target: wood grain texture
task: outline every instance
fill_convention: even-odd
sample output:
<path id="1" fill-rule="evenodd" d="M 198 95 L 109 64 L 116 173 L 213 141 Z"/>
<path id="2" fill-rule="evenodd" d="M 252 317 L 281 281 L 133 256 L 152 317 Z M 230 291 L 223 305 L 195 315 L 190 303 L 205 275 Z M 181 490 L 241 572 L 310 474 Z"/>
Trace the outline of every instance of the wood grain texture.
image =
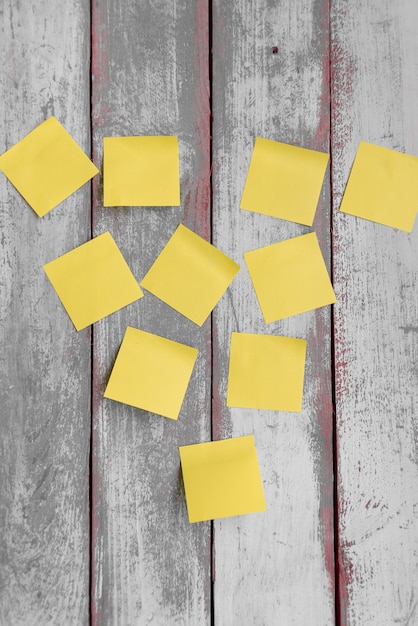
<path id="1" fill-rule="evenodd" d="M 43 218 L 38 218 L 4 177 L 0 174 L 0 626 L 144 624 L 206 626 L 269 626 L 273 624 L 361 626 L 418 625 L 418 405 L 417 392 L 418 352 L 417 233 L 408 234 L 337 212 L 359 140 L 365 140 L 418 156 L 418 6 L 415 0 L 299 0 L 212 2 L 212 42 L 209 37 L 209 0 L 98 0 L 73 2 L 4 0 L 0 7 L 0 125 L 0 154 L 53 113 L 88 154 L 92 125 L 95 163 L 101 166 L 104 135 L 174 134 L 180 137 L 182 207 L 103 209 L 101 177 L 93 181 L 93 218 L 88 184 Z M 111 232 L 139 281 L 181 221 L 242 264 L 242 269 L 209 320 L 201 329 L 150 295 L 77 334 L 42 269 L 42 265 L 107 229 Z M 332 229 L 333 278 L 338 300 L 334 312 L 338 522 L 338 589 L 334 589 L 332 360 L 330 307 L 265 325 L 242 256 L 243 252 L 305 233 L 315 229 L 330 270 Z M 188 524 L 177 446 L 250 433 L 255 436 L 268 507 L 268 512 L 222 520 L 211 523 Z M 103 398 L 103 392 L 127 324 L 197 347 L 200 352 L 178 423 Z M 332 167 L 325 181 L 313 229 L 238 209 L 256 135 L 328 152 L 331 134 Z M 280 334 L 308 339 L 303 412 L 299 414 L 225 408 L 230 331 Z M 213 137 L 212 212 L 210 170 L 210 114 Z M 209 44 L 213 44 L 212 95 L 209 82 Z M 89 616 L 89 561 L 91 555 L 91 612 Z M 93 436 L 90 478 L 89 455 L 91 419 Z M 89 512 L 89 477 L 92 482 L 92 508 Z M 91 553 L 89 543 L 90 513 L 92 517 Z"/>
<path id="2" fill-rule="evenodd" d="M 335 309 L 339 511 L 341 624 L 345 626 L 418 624 L 418 477 L 417 454 L 418 412 L 417 379 L 418 277 L 417 230 L 412 235 L 337 212 L 358 143 L 363 140 L 418 156 L 418 120 L 416 113 L 418 86 L 418 5 L 412 1 L 345 2 L 334 0 L 332 14 L 332 42 L 333 92 L 332 135 L 334 209 L 334 279 L 338 301 Z"/>
<path id="3" fill-rule="evenodd" d="M 214 532 L 215 585 L 214 590 L 215 625 L 316 624 L 320 626 L 334 623 L 334 597 L 331 356 L 329 307 L 268 325 L 264 323 L 242 256 L 243 252 L 308 232 L 309 228 L 238 209 L 255 137 L 260 136 L 327 152 L 329 135 L 328 32 L 329 2 L 307 0 L 271 2 L 242 0 L 229 3 L 215 1 L 213 15 L 213 242 L 242 265 L 242 269 L 214 314 L 213 342 L 214 358 L 214 439 L 254 433 L 265 489 L 268 512 L 216 521 Z M 307 339 L 307 362 L 302 414 L 225 408 L 230 335 L 231 331 L 279 334 Z M 327 174 L 314 225 L 325 257 L 329 265 L 329 179 Z"/>
<path id="4" fill-rule="evenodd" d="M 1 343 L 0 356 L 1 385 L 0 390 L 0 623 L 5 625 L 40 626 L 62 624 L 87 624 L 89 611 L 89 559 L 88 461 L 90 424 L 90 331 L 76 332 L 42 269 L 42 265 L 88 239 L 90 234 L 90 187 L 86 185 L 43 218 L 39 219 L 2 174 L 0 184 L 0 283 L 1 287 L 0 314 Z M 51 114 L 55 115 L 83 148 L 89 151 L 89 48 L 90 18 L 85 2 L 58 3 L 53 0 L 41 0 L 37 2 L 5 0 L 0 7 L 0 54 L 3 61 L 0 70 L 1 152 L 13 145 Z"/>
<path id="5" fill-rule="evenodd" d="M 143 299 L 97 324 L 94 331 L 93 466 L 93 624 L 160 624 L 203 625 L 210 622 L 210 523 L 190 525 L 187 518 L 177 446 L 210 439 L 210 382 L 211 376 L 210 321 L 200 328 L 147 293 Z M 178 224 L 182 222 L 206 238 L 210 236 L 208 9 L 206 2 L 163 0 L 153 2 L 93 0 L 93 122 L 95 159 L 101 163 L 103 135 L 178 135 L 180 144 L 181 180 L 181 208 L 102 208 L 102 188 L 96 185 L 94 196 L 94 235 L 110 229 L 138 281 L 142 278 Z M 199 355 L 178 422 L 103 399 L 102 394 L 127 324 L 199 348 Z"/>

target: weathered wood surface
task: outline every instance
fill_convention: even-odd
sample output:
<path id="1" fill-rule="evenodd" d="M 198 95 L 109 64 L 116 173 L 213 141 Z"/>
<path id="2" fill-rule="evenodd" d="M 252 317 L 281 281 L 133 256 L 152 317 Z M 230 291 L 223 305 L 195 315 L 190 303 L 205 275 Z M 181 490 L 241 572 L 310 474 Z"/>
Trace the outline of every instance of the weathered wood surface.
<path id="1" fill-rule="evenodd" d="M 330 307 L 272 324 L 265 324 L 242 256 L 244 252 L 311 231 L 306 227 L 238 209 L 255 137 L 260 136 L 327 152 L 329 133 L 328 42 L 328 2 L 307 0 L 271 2 L 241 0 L 237 2 L 215 2 L 213 13 L 213 239 L 215 244 L 243 265 L 228 294 L 214 312 L 213 340 L 214 370 L 214 438 L 254 433 L 265 489 L 268 513 L 216 521 L 214 527 L 214 553 L 215 575 L 214 596 L 215 624 L 229 626 L 260 624 L 306 624 L 322 626 L 334 623 L 334 585 L 331 346 Z M 279 334 L 307 339 L 307 360 L 302 414 L 235 409 L 227 409 L 225 405 L 230 336 L 231 331 Z M 330 247 L 329 210 L 329 178 L 327 174 L 314 225 L 325 257 L 329 264 Z"/>
<path id="2" fill-rule="evenodd" d="M 40 626 L 62 624 L 88 624 L 89 609 L 89 508 L 88 504 L 90 417 L 90 329 L 76 333 L 42 269 L 43 264 L 90 238 L 90 187 L 86 185 L 44 218 L 39 219 L 4 176 L 0 175 L 0 226 L 1 238 L 0 261 L 0 320 L 1 338 L 0 363 L 0 624 L 7 626 Z M 54 114 L 84 149 L 89 152 L 90 109 L 89 76 L 90 40 L 90 17 L 87 5 L 81 0 L 58 4 L 55 0 L 23 1 L 4 0 L 0 7 L 0 70 L 1 152 L 13 145 L 47 117 Z"/>
<path id="3" fill-rule="evenodd" d="M 93 213 L 88 184 L 41 220 L 36 216 L 2 175 L 0 181 L 0 325 L 1 329 L 0 464 L 0 625 L 86 624 L 236 625 L 305 624 L 352 626 L 418 624 L 417 315 L 417 237 L 337 212 L 359 139 L 418 155 L 418 6 L 415 1 L 291 0 L 238 2 L 102 0 L 63 2 L 5 0 L 0 7 L 2 65 L 0 69 L 1 153 L 53 113 L 88 153 L 92 127 L 94 161 L 101 167 L 103 135 L 177 134 L 180 140 L 182 199 L 180 208 L 103 208 L 101 177 L 93 182 Z M 86 330 L 76 333 L 40 266 L 104 230 L 110 230 L 139 281 L 181 221 L 241 263 L 241 271 L 202 330 L 150 295 Z M 333 153 L 313 227 L 333 276 L 338 299 L 332 323 L 330 307 L 265 326 L 241 253 L 312 229 L 238 209 L 255 136 L 262 136 Z M 177 445 L 250 433 L 255 435 L 268 506 L 268 512 L 191 526 L 187 521 Z M 178 423 L 104 399 L 103 391 L 127 324 L 199 347 L 200 353 Z M 288 335 L 308 339 L 308 348 L 303 411 L 299 414 L 230 409 L 225 406 L 229 342 L 231 330 Z M 334 501 L 338 504 L 337 563 L 334 567 Z M 333 447 L 333 373 L 337 430 Z M 333 463 L 339 472 L 334 490 Z M 92 426 L 91 467 L 88 456 Z"/>
<path id="4" fill-rule="evenodd" d="M 418 118 L 416 112 L 418 88 L 418 3 L 398 0 L 375 0 L 370 2 L 334 0 L 332 7 L 332 141 L 334 212 L 334 280 L 338 300 L 335 311 L 336 383 L 338 451 L 339 525 L 340 552 L 339 556 L 341 624 L 345 626 L 408 624 L 418 624 L 418 470 L 417 459 L 418 405 L 417 383 L 418 349 L 417 338 L 418 290 L 417 224 L 412 235 L 337 212 L 359 140 L 364 140 L 418 156 Z"/>
<path id="5" fill-rule="evenodd" d="M 210 440 L 211 363 L 210 320 L 201 329 L 148 293 L 143 299 L 97 324 L 94 329 L 93 394 L 93 574 L 92 624 L 209 624 L 211 609 L 211 523 L 189 525 L 186 510 L 179 462 L 178 445 Z M 139 3 L 134 1 L 93 0 L 93 68 L 92 115 L 95 161 L 101 163 L 103 136 L 154 134 L 179 135 L 181 167 L 181 208 L 102 208 L 101 186 L 94 186 L 94 235 L 110 229 L 138 281 L 142 278 L 178 224 L 182 222 L 206 238 L 210 238 L 210 137 L 208 45 L 208 6 L 206 2 L 166 0 L 153 3 Z M 102 393 L 127 324 L 199 348 L 199 355 L 184 404 L 177 422 L 104 399 Z"/>

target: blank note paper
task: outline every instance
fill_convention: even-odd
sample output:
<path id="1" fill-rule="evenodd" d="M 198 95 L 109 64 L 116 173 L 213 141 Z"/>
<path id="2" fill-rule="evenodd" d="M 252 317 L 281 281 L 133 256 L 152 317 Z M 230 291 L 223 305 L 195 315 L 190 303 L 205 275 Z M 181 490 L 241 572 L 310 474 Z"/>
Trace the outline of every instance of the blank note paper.
<path id="1" fill-rule="evenodd" d="M 55 117 L 50 117 L 27 135 L 19 142 L 0 156 L 0 168 L 15 187 L 40 218 L 97 174 L 98 170 L 86 155 L 58 121 Z"/>
<path id="2" fill-rule="evenodd" d="M 213 309 L 239 270 L 239 266 L 219 250 L 183 225 L 179 226 L 141 283 L 142 287 L 198 325 L 202 325 Z"/>
<path id="3" fill-rule="evenodd" d="M 333 303 L 336 299 L 315 232 L 287 240 L 245 253 L 244 256 L 265 321 L 268 323 Z"/>
<path id="4" fill-rule="evenodd" d="M 340 208 L 342 212 L 360 217 L 411 233 L 418 208 L 418 158 L 385 148 L 364 142 L 360 142 Z"/>
<path id="5" fill-rule="evenodd" d="M 195 348 L 134 328 L 128 327 L 121 345 L 104 394 L 105 397 L 176 420 L 179 414 L 198 352 Z"/>
<path id="6" fill-rule="evenodd" d="M 179 152 L 177 136 L 134 136 L 132 137 L 104 137 L 104 154 L 103 158 L 104 174 L 103 186 L 104 190 L 104 206 L 180 206 Z"/>
<path id="7" fill-rule="evenodd" d="M 235 407 L 300 412 L 302 408 L 302 402 L 306 348 L 306 340 L 279 336 L 273 336 L 233 332 L 231 338 L 227 401 L 227 406 Z"/>
<path id="8" fill-rule="evenodd" d="M 328 161 L 330 155 L 320 152 L 261 138 L 256 138 L 253 152 L 241 201 L 240 208 L 284 219 L 311 226 L 313 221 Z"/>
<path id="9" fill-rule="evenodd" d="M 141 298 L 143 294 L 121 253 L 109 232 L 106 232 L 43 266 L 47 275 L 76 329 L 80 330 L 92 324 L 100 319 Z"/>
<path id="10" fill-rule="evenodd" d="M 266 506 L 253 435 L 224 440 L 179 447 L 179 449 L 189 519 L 190 523 L 262 511 L 266 511 Z"/>

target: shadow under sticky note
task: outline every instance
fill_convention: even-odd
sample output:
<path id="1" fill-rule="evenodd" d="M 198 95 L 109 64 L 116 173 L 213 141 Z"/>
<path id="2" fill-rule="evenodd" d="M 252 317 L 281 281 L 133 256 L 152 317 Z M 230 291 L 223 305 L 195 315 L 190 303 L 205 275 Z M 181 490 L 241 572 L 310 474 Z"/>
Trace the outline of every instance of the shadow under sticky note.
<path id="1" fill-rule="evenodd" d="M 315 233 L 309 233 L 245 253 L 244 256 L 264 319 L 268 323 L 334 303 L 336 299 Z"/>
<path id="2" fill-rule="evenodd" d="M 213 309 L 239 270 L 239 266 L 222 252 L 183 225 L 180 224 L 157 259 L 141 282 L 142 287 L 198 325 L 202 325 Z"/>
<path id="3" fill-rule="evenodd" d="M 135 136 L 131 137 L 104 137 L 103 176 L 104 206 L 180 206 L 180 184 L 178 139 L 174 136 Z"/>
<path id="4" fill-rule="evenodd" d="M 412 231 L 418 207 L 418 158 L 389 149 L 364 142 L 360 142 L 340 207 L 341 212 L 349 214 L 408 232 Z"/>
<path id="5" fill-rule="evenodd" d="M 195 348 L 128 326 L 108 382 L 104 395 L 107 398 L 158 414 L 177 421 L 198 352 Z"/>
<path id="6" fill-rule="evenodd" d="M 266 505 L 255 445 L 254 437 L 252 435 L 223 440 L 184 446 L 179 448 L 189 521 L 196 522 L 257 512 L 266 510 Z"/>
<path id="7" fill-rule="evenodd" d="M 0 156 L 0 168 L 15 187 L 40 218 L 69 196 L 98 173 L 96 167 L 58 121 L 55 117 L 51 117 L 27 134 L 23 139 Z"/>
<path id="8" fill-rule="evenodd" d="M 272 336 L 232 332 L 231 339 L 227 399 L 227 406 L 235 407 L 300 412 L 302 408 L 302 403 L 306 349 L 306 340 L 279 336 Z"/>
<path id="9" fill-rule="evenodd" d="M 247 210 L 276 217 L 311 226 L 313 221 L 329 157 L 329 154 L 261 138 L 256 138 L 254 148 L 240 205 L 241 209 Z"/>
<path id="10" fill-rule="evenodd" d="M 96 322 L 100 319 L 116 311 L 141 298 L 143 294 L 120 251 L 109 232 L 106 232 L 43 266 L 43 268 L 74 325 L 78 331 Z"/>

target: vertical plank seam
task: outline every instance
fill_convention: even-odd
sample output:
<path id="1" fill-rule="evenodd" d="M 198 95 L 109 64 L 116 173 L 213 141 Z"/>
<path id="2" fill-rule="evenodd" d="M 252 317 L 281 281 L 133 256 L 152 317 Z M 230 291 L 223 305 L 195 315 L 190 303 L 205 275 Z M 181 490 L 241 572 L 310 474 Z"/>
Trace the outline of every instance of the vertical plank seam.
<path id="1" fill-rule="evenodd" d="M 94 565 L 93 554 L 94 549 L 93 542 L 93 410 L 94 358 L 94 325 L 91 326 L 90 365 L 90 431 L 89 454 L 89 552 L 88 556 L 89 562 L 89 625 L 92 626 L 93 622 L 93 613 L 92 609 L 93 597 L 93 569 Z M 89 98 L 90 108 L 89 112 L 90 130 L 90 158 L 93 154 L 93 69 L 92 65 L 93 61 L 93 0 L 89 0 L 90 36 L 89 82 Z M 93 179 L 90 183 L 90 238 L 93 238 L 93 204 L 94 200 L 93 187 Z"/>
<path id="2" fill-rule="evenodd" d="M 335 305 L 331 305 L 331 374 L 332 396 L 332 439 L 333 481 L 334 541 L 334 592 L 335 620 L 336 626 L 343 626 L 341 620 L 341 613 L 339 581 L 339 513 L 338 474 L 338 441 L 337 432 L 336 377 L 335 330 Z M 332 0 L 329 0 L 329 53 L 329 129 L 330 134 L 329 143 L 329 152 L 330 174 L 329 178 L 330 194 L 330 261 L 331 279 L 334 287 L 334 234 L 333 230 L 334 218 L 333 170 L 333 59 L 332 14 Z"/>
<path id="3" fill-rule="evenodd" d="M 213 243 L 213 138 L 213 110 L 212 108 L 213 76 L 213 11 L 212 0 L 208 0 L 208 62 L 209 96 L 209 180 L 210 242 Z M 210 622 L 211 626 L 215 626 L 215 609 L 214 604 L 215 592 L 214 588 L 215 582 L 215 537 L 214 520 L 210 521 L 210 547 L 211 551 L 210 560 Z M 210 386 L 211 390 L 210 409 L 210 429 L 211 441 L 214 437 L 213 418 L 214 371 L 213 324 L 213 312 L 210 317 Z"/>

